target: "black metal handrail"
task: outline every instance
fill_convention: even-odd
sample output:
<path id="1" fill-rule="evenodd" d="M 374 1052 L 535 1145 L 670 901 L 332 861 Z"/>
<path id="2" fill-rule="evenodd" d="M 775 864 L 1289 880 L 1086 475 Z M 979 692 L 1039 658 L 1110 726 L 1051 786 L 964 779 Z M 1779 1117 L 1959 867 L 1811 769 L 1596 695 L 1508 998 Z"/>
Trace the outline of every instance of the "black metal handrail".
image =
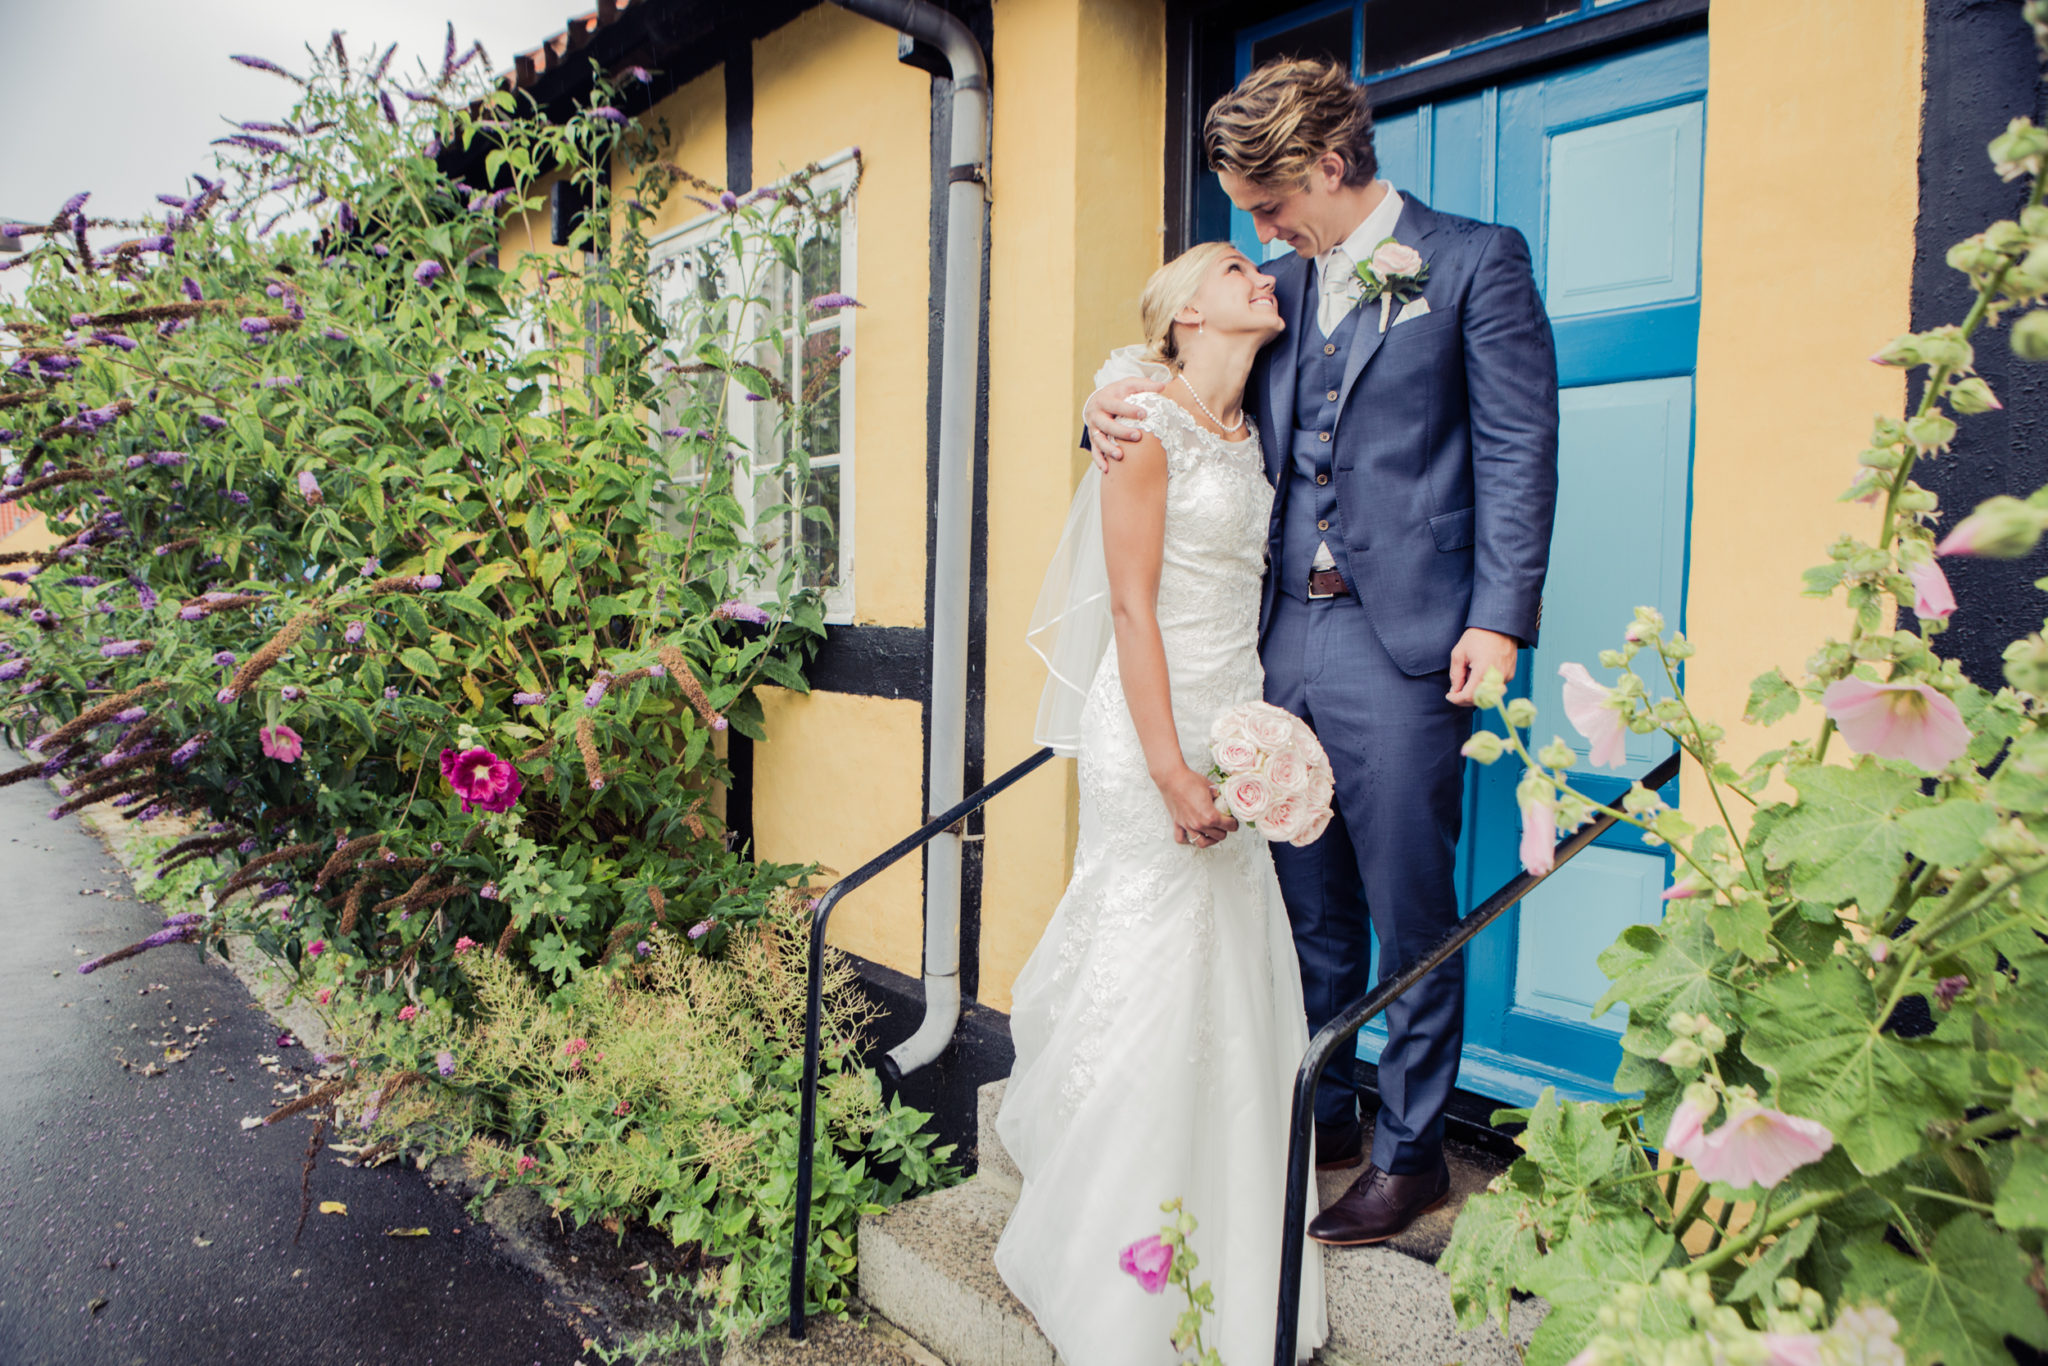
<path id="1" fill-rule="evenodd" d="M 818 900 L 813 916 L 810 946 L 804 1065 L 801 1094 L 799 1146 L 789 1302 L 791 1340 L 805 1338 L 807 1260 L 815 1139 L 826 927 L 836 905 L 849 893 L 919 849 L 1051 759 L 1055 751 L 1043 748 L 934 818 L 876 858 L 835 882 Z"/>
<path id="2" fill-rule="evenodd" d="M 1346 1046 L 1361 1026 L 1382 1012 L 1617 822 L 1617 816 L 1604 812 L 1557 844 L 1552 870 L 1542 874 L 1522 874 L 1505 885 L 1465 917 L 1434 946 L 1394 978 L 1384 982 L 1337 1014 L 1312 1039 L 1297 1073 L 1291 1122 L 1274 1359 L 1275 1366 L 1295 1366 L 1309 1169 L 1310 1136 L 1315 1092 L 1322 1072 L 1340 1047 Z M 1675 779 L 1681 758 L 1675 751 L 1640 781 L 1653 792 Z"/>

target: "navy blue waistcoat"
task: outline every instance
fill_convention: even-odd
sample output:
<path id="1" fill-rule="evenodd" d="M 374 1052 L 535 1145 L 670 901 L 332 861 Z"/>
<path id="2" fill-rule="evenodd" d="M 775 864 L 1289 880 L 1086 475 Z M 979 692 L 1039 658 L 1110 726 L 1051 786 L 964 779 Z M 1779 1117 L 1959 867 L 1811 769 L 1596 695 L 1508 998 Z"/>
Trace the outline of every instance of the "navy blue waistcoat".
<path id="1" fill-rule="evenodd" d="M 1304 342 L 1298 362 L 1293 426 L 1290 435 L 1287 487 L 1283 492 L 1279 555 L 1275 566 L 1280 590 L 1299 599 L 1307 596 L 1309 571 L 1318 544 L 1328 540 L 1334 554 L 1338 541 L 1338 509 L 1332 466 L 1341 384 L 1345 363 L 1364 306 L 1355 306 L 1326 338 L 1317 324 L 1319 284 L 1312 266 L 1297 325 Z"/>

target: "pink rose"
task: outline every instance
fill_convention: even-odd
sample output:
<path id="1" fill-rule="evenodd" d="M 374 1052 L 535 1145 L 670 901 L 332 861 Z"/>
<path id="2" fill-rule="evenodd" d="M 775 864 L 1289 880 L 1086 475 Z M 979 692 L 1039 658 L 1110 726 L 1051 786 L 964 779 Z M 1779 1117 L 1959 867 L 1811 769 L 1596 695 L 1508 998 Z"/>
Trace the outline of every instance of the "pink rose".
<path id="1" fill-rule="evenodd" d="M 1157 1294 L 1161 1292 L 1168 1282 L 1174 1259 L 1174 1250 L 1155 1235 L 1137 1241 L 1122 1250 L 1119 1260 L 1120 1268 L 1137 1280 L 1146 1294 Z"/>
<path id="2" fill-rule="evenodd" d="M 1303 799 L 1294 795 L 1285 795 L 1273 800 L 1256 823 L 1258 832 L 1268 840 L 1276 842 L 1291 842 L 1304 835 L 1313 819 L 1314 814 Z"/>
<path id="3" fill-rule="evenodd" d="M 1371 269 L 1383 279 L 1394 277 L 1411 277 L 1419 271 L 1423 263 L 1419 252 L 1413 248 L 1389 239 L 1376 247 L 1370 259 Z"/>
<path id="4" fill-rule="evenodd" d="M 1311 763 L 1309 785 L 1306 795 L 1316 807 L 1328 809 L 1334 801 L 1334 775 L 1328 763 Z"/>
<path id="5" fill-rule="evenodd" d="M 303 751 L 303 742 L 298 733 L 288 726 L 280 724 L 274 727 L 263 727 L 258 731 L 263 752 L 266 756 L 287 764 L 295 762 Z"/>
<path id="6" fill-rule="evenodd" d="M 1295 847 L 1305 847 L 1314 843 L 1321 838 L 1333 819 L 1333 812 L 1329 807 L 1323 806 L 1304 831 L 1288 842 Z"/>
<path id="7" fill-rule="evenodd" d="M 1296 739 L 1295 724 L 1297 719 L 1282 709 L 1265 704 L 1254 704 L 1243 717 L 1246 736 L 1263 751 L 1272 752 L 1287 746 Z"/>
<path id="8" fill-rule="evenodd" d="M 1219 767 L 1227 774 L 1235 774 L 1249 771 L 1257 767 L 1260 755 L 1258 747 L 1241 734 L 1213 741 L 1211 747 L 1212 756 Z"/>
<path id="9" fill-rule="evenodd" d="M 1266 765 L 1267 778 L 1276 792 L 1289 796 L 1305 796 L 1310 789 L 1311 771 L 1308 761 L 1295 748 L 1289 747 L 1272 754 Z"/>
<path id="10" fill-rule="evenodd" d="M 1266 813 L 1274 798 L 1274 794 L 1264 774 L 1256 769 L 1249 772 L 1228 776 L 1222 787 L 1222 797 L 1232 815 L 1241 822 L 1254 822 Z"/>
<path id="11" fill-rule="evenodd" d="M 1212 745 L 1229 738 L 1245 738 L 1245 733 L 1241 708 L 1232 708 L 1218 715 L 1211 727 L 1210 738 Z"/>

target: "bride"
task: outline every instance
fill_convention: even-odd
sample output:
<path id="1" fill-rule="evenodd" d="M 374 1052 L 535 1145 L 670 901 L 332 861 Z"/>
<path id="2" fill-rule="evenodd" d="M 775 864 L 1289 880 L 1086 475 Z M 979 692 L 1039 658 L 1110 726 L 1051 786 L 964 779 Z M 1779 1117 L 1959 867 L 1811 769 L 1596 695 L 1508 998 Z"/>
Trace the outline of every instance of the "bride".
<path id="1" fill-rule="evenodd" d="M 1200 244 L 1154 273 L 1140 300 L 1149 358 L 1175 370 L 1164 393 L 1143 395 L 1146 436 L 1105 474 L 1089 469 L 1033 621 L 1032 643 L 1051 667 L 1037 738 L 1079 759 L 1080 825 L 1072 882 L 1014 989 L 1012 1023 L 1017 1058 L 997 1127 L 1024 1177 L 1021 1196 L 997 1248 L 996 1266 L 1069 1366 L 1153 1366 L 1178 1359 L 1168 1340 L 1182 1308 L 1177 1295 L 1148 1296 L 1118 1269 L 1119 1250 L 1161 1228 L 1161 1202 L 1178 1197 L 1200 1223 L 1189 1242 L 1215 1295 L 1216 1319 L 1203 1336 L 1233 1366 L 1271 1360 L 1292 1080 L 1308 1041 L 1295 950 L 1266 843 L 1218 812 L 1207 776 L 1209 726 L 1226 709 L 1263 696 L 1256 627 L 1272 499 L 1259 441 L 1240 404 L 1255 353 L 1283 328 L 1271 280 L 1227 243 Z M 1318 1248 L 1305 1249 L 1300 1339 L 1303 1359 L 1327 1336 Z"/>

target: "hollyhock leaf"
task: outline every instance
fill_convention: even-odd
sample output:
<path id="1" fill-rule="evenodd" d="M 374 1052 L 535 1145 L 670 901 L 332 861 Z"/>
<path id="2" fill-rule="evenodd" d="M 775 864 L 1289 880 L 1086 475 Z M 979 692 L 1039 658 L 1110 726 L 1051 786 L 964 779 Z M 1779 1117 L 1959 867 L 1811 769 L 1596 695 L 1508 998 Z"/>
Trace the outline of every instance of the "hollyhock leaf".
<path id="1" fill-rule="evenodd" d="M 1779 1278 L 1790 1273 L 1790 1269 L 1809 1248 L 1820 1225 L 1820 1219 L 1808 1217 L 1778 1235 L 1758 1257 L 1746 1267 L 1726 1296 L 1728 1302 L 1735 1303 L 1768 1296 Z"/>
<path id="2" fill-rule="evenodd" d="M 2040 1138 L 2023 1138 L 2011 1145 L 2013 1161 L 1998 1191 L 1994 1207 L 1994 1218 L 1998 1224 L 2011 1229 L 2048 1229 L 2048 1142 Z"/>
<path id="3" fill-rule="evenodd" d="M 1972 801 L 1951 799 L 1932 806 L 1905 812 L 1898 820 L 1907 837 L 1907 848 L 1918 857 L 1944 866 L 1955 867 L 1968 863 L 1982 851 L 1982 840 L 1996 822 L 1996 814 L 1990 807 Z"/>
<path id="4" fill-rule="evenodd" d="M 1825 1125 L 1862 1173 L 1878 1176 L 1919 1151 L 1927 1123 L 1960 1116 L 1970 1097 L 1970 1069 L 1959 1046 L 1931 1038 L 1907 1040 L 1883 1030 L 1884 1012 L 1870 981 L 1846 959 L 1837 958 L 1804 971 L 1771 977 L 1756 988 L 1741 1048 L 1747 1057 L 1776 1076 L 1778 1103 L 1786 1110 Z"/>
<path id="5" fill-rule="evenodd" d="M 1602 1220 L 1579 1227 L 1530 1267 L 1523 1281 L 1523 1287 L 1550 1300 L 1551 1310 L 1529 1344 L 1525 1366 L 1565 1366 L 1598 1330 L 1598 1312 L 1623 1285 L 1650 1285 L 1669 1260 L 1677 1244 L 1642 1214 L 1615 1211 Z M 1641 1327 L 1646 1336 L 1682 1336 L 1689 1324 L 1682 1303 L 1653 1295 L 1643 1302 Z"/>
<path id="6" fill-rule="evenodd" d="M 2048 1315 L 2028 1282 L 2034 1270 L 2032 1260 L 2011 1235 L 2001 1232 L 1977 1214 L 1963 1212 L 1939 1230 L 1925 1259 L 1905 1255 L 1880 1239 L 1853 1244 L 1846 1249 L 1851 1268 L 1843 1287 L 1846 1301 L 1876 1300 L 1899 1320 L 1898 1340 L 1913 1366 L 1940 1361 L 1946 1366 L 2009 1366 L 2013 1359 L 2003 1343 L 2007 1334 L 2036 1347 L 2048 1347 Z"/>
<path id="7" fill-rule="evenodd" d="M 1524 1199 L 1505 1193 L 1484 1192 L 1469 1198 L 1454 1225 L 1452 1236 L 1437 1265 L 1449 1279 L 1453 1307 L 1461 1327 L 1474 1328 L 1490 1316 L 1506 1331 L 1513 1290 L 1541 1258 L 1535 1225 Z"/>
<path id="8" fill-rule="evenodd" d="M 1799 706 L 1803 698 L 1794 685 L 1776 668 L 1752 680 L 1743 719 L 1759 725 L 1769 725 L 1792 714 Z"/>
<path id="9" fill-rule="evenodd" d="M 1577 1190 L 1616 1173 L 1623 1152 L 1617 1133 L 1602 1122 L 1602 1106 L 1589 1102 L 1560 1102 L 1553 1088 L 1545 1087 L 1518 1142 L 1530 1160 L 1543 1170 L 1547 1188 Z"/>
<path id="10" fill-rule="evenodd" d="M 1776 960 L 1777 953 L 1770 943 L 1772 920 L 1770 905 L 1761 898 L 1752 897 L 1737 903 L 1710 906 L 1707 911 L 1707 921 L 1717 946 L 1726 951 L 1742 954 L 1758 963 Z"/>
<path id="11" fill-rule="evenodd" d="M 1712 1018 L 1727 1018 L 1737 1007 L 1737 994 L 1725 976 L 1727 955 L 1715 946 L 1702 907 L 1696 902 L 1674 902 L 1660 925 L 1633 925 L 1599 957 L 1599 965 L 1614 983 L 1592 1010 L 1596 1018 L 1617 1003 L 1627 1002 L 1631 1015 L 1621 1043 L 1626 1051 L 1653 1059 L 1669 1045 L 1673 1036 L 1664 1024 L 1674 1013 L 1705 1014 Z"/>
<path id="12" fill-rule="evenodd" d="M 1801 799 L 1765 841 L 1764 852 L 1772 868 L 1791 868 L 1791 891 L 1802 899 L 1837 905 L 1851 900 L 1874 914 L 1888 904 L 1909 842 L 1899 817 L 1905 810 L 1926 806 L 1915 777 L 1866 761 L 1853 768 L 1810 764 L 1794 768 L 1786 774 Z"/>

